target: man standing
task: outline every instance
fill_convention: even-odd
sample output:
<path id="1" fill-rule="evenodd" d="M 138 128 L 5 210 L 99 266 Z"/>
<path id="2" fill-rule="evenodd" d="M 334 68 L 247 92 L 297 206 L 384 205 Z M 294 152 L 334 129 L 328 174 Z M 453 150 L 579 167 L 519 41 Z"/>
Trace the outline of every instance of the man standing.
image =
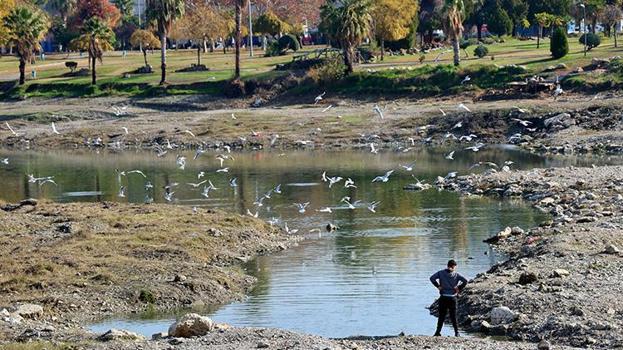
<path id="1" fill-rule="evenodd" d="M 455 333 L 455 336 L 459 336 L 458 327 L 456 316 L 457 298 L 458 295 L 468 283 L 467 279 L 455 271 L 457 264 L 455 260 L 449 260 L 446 269 L 438 271 L 430 277 L 430 280 L 435 287 L 439 289 L 440 295 L 438 306 L 439 313 L 438 317 L 437 328 L 434 336 L 441 336 L 441 331 L 447 312 L 449 312 Z"/>

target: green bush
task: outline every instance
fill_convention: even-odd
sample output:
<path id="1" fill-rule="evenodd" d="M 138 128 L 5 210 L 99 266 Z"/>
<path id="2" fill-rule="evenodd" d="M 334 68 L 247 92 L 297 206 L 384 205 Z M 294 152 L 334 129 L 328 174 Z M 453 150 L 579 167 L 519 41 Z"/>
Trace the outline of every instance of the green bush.
<path id="1" fill-rule="evenodd" d="M 563 57 L 567 55 L 569 51 L 568 40 L 566 34 L 565 29 L 561 27 L 556 27 L 553 32 L 550 44 L 550 51 L 554 59 L 558 59 Z"/>
<path id="2" fill-rule="evenodd" d="M 482 58 L 488 55 L 489 51 L 487 47 L 481 44 L 474 49 L 474 55 L 475 55 L 480 58 Z"/>
<path id="3" fill-rule="evenodd" d="M 464 39 L 460 41 L 460 47 L 462 50 L 466 50 L 469 46 L 473 46 L 478 44 L 478 40 L 475 38 L 471 38 L 467 40 Z"/>
<path id="4" fill-rule="evenodd" d="M 300 49 L 300 44 L 296 37 L 295 36 L 290 34 L 287 34 L 278 39 L 278 44 L 279 50 L 283 53 L 284 53 L 288 50 L 297 51 Z"/>
<path id="5" fill-rule="evenodd" d="M 317 65 L 313 67 L 307 72 L 307 76 L 315 83 L 321 85 L 326 85 L 340 80 L 344 78 L 346 69 L 345 65 L 340 57 L 332 57 L 327 59 L 321 64 Z"/>
<path id="6" fill-rule="evenodd" d="M 272 57 L 281 55 L 282 53 L 276 40 L 273 42 L 268 44 L 264 55 L 266 57 Z"/>
<path id="7" fill-rule="evenodd" d="M 495 37 L 491 36 L 493 37 L 487 37 L 482 39 L 482 43 L 487 45 L 491 45 L 496 43 L 497 42 Z"/>
<path id="8" fill-rule="evenodd" d="M 579 40 L 580 44 L 584 45 L 586 39 L 587 50 L 590 50 L 594 48 L 599 46 L 601 43 L 601 38 L 599 35 L 592 33 L 586 33 L 581 36 L 580 36 Z"/>
<path id="9" fill-rule="evenodd" d="M 142 302 L 149 304 L 153 304 L 156 302 L 156 298 L 152 292 L 148 290 L 142 289 L 139 293 L 139 300 Z"/>

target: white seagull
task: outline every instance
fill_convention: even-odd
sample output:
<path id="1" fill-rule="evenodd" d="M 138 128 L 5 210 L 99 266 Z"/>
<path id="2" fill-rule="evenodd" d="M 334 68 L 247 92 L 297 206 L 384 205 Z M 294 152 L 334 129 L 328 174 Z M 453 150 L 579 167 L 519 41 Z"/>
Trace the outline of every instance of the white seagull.
<path id="1" fill-rule="evenodd" d="M 315 103 L 313 104 L 318 104 L 321 100 L 322 102 L 324 95 L 325 97 L 326 92 L 323 92 L 323 93 L 319 95 L 316 97 L 315 98 Z"/>
<path id="2" fill-rule="evenodd" d="M 304 203 L 295 203 L 295 206 L 298 207 L 298 212 L 301 213 L 301 214 L 306 212 L 306 208 L 309 206 L 310 202 L 306 202 Z"/>
<path id="3" fill-rule="evenodd" d="M 11 131 L 14 136 L 20 136 L 17 132 L 13 130 L 13 128 L 7 123 L 9 122 L 5 122 L 5 124 L 10 131 Z"/>
<path id="4" fill-rule="evenodd" d="M 461 110 L 468 112 L 472 113 L 471 112 L 471 111 L 467 106 L 462 103 L 461 102 L 458 106 L 458 109 Z"/>
<path id="5" fill-rule="evenodd" d="M 368 207 L 368 210 L 374 213 L 376 213 L 376 209 L 379 205 L 382 202 L 378 201 L 377 201 L 370 203 Z"/>
<path id="6" fill-rule="evenodd" d="M 52 129 L 55 134 L 60 134 L 57 129 L 54 122 L 52 122 L 51 125 Z"/>
<path id="7" fill-rule="evenodd" d="M 375 177 L 372 182 L 381 182 L 386 183 L 389 181 L 389 177 L 393 174 L 394 170 L 387 171 L 384 175 Z"/>
<path id="8" fill-rule="evenodd" d="M 382 119 L 384 119 L 384 115 L 381 109 L 378 105 L 375 105 L 373 109 L 374 112 Z"/>

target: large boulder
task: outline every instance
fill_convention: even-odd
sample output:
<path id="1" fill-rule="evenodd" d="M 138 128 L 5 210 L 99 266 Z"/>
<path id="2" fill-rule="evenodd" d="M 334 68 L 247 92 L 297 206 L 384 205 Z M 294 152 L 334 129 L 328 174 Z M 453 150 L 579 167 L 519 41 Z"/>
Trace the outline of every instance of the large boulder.
<path id="1" fill-rule="evenodd" d="M 210 318 L 193 313 L 189 313 L 182 317 L 181 319 L 170 326 L 168 332 L 169 336 L 174 337 L 182 337 L 186 338 L 205 335 L 215 329 L 215 323 Z"/>
<path id="2" fill-rule="evenodd" d="M 142 335 L 132 332 L 125 330 L 110 329 L 110 330 L 99 336 L 97 340 L 104 341 L 115 341 L 119 340 L 134 341 L 144 340 L 145 339 Z"/>
<path id="3" fill-rule="evenodd" d="M 498 325 L 512 323 L 517 318 L 517 314 L 505 306 L 499 306 L 501 307 L 496 307 L 491 310 L 490 314 L 491 324 L 494 325 Z"/>

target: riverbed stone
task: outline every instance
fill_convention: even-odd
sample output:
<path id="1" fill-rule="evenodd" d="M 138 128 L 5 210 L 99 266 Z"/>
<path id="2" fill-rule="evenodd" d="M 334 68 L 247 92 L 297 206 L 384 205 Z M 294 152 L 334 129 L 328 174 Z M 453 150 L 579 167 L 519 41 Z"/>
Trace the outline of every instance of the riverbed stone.
<path id="1" fill-rule="evenodd" d="M 43 315 L 43 307 L 36 304 L 31 304 L 30 303 L 26 304 L 16 305 L 12 313 L 20 316 L 24 318 L 35 319 Z"/>
<path id="2" fill-rule="evenodd" d="M 550 343 L 546 340 L 543 339 L 538 343 L 537 348 L 539 350 L 549 350 L 550 348 Z"/>
<path id="3" fill-rule="evenodd" d="M 194 313 L 189 313 L 184 316 L 178 321 L 172 324 L 169 328 L 168 334 L 173 337 L 181 337 L 186 338 L 198 336 L 202 336 L 207 334 L 215 329 L 215 323 L 210 318 Z"/>
<path id="4" fill-rule="evenodd" d="M 511 231 L 511 235 L 521 235 L 525 234 L 525 231 L 521 228 L 517 226 L 513 227 L 512 227 Z"/>
<path id="5" fill-rule="evenodd" d="M 519 284 L 524 285 L 526 285 L 537 281 L 538 279 L 538 277 L 536 273 L 532 272 L 524 272 L 520 275 L 519 280 Z"/>
<path id="6" fill-rule="evenodd" d="M 151 339 L 154 340 L 160 340 L 165 338 L 169 335 L 168 334 L 164 332 L 160 332 L 152 335 Z"/>
<path id="7" fill-rule="evenodd" d="M 568 270 L 562 269 L 554 269 L 553 273 L 553 277 L 565 277 L 570 275 L 570 273 Z"/>
<path id="8" fill-rule="evenodd" d="M 517 318 L 517 314 L 504 305 L 499 307 L 495 307 L 491 310 L 490 314 L 491 324 L 494 326 L 511 323 Z"/>
<path id="9" fill-rule="evenodd" d="M 608 254 L 620 254 L 620 249 L 616 246 L 612 244 L 610 244 L 606 246 L 605 251 Z"/>
<path id="10" fill-rule="evenodd" d="M 125 330 L 112 329 L 99 336 L 97 340 L 104 341 L 115 341 L 119 340 L 134 341 L 144 340 L 145 339 L 142 335 L 132 332 Z"/>

